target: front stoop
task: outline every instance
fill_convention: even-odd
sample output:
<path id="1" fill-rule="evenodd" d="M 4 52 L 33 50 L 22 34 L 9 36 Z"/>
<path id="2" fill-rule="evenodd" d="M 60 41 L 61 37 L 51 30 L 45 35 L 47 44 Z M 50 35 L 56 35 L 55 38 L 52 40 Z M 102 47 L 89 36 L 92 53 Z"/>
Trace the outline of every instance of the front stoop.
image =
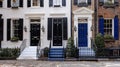
<path id="1" fill-rule="evenodd" d="M 18 60 L 26 60 L 28 59 L 31 60 L 29 59 L 36 60 L 38 59 L 36 55 L 37 53 L 36 54 L 37 50 L 37 47 L 35 46 L 29 46 L 31 47 L 26 47 L 17 59 Z"/>
<path id="2" fill-rule="evenodd" d="M 62 48 L 50 48 L 49 54 L 47 55 L 49 55 L 48 58 L 49 61 L 64 61 L 64 49 Z"/>
<path id="3" fill-rule="evenodd" d="M 92 48 L 84 47 L 80 47 L 79 50 L 79 60 L 97 60 L 95 56 L 95 52 Z"/>

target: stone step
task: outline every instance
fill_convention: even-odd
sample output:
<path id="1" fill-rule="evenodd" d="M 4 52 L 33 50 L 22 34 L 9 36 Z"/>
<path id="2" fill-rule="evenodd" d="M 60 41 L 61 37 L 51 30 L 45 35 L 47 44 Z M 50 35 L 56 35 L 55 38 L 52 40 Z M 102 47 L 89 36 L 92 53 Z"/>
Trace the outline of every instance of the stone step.
<path id="1" fill-rule="evenodd" d="M 36 47 L 34 46 L 29 46 L 31 47 L 26 47 L 17 59 L 19 60 L 22 59 L 38 59 L 36 54 L 37 52 L 36 48 L 37 50 L 37 45 Z"/>

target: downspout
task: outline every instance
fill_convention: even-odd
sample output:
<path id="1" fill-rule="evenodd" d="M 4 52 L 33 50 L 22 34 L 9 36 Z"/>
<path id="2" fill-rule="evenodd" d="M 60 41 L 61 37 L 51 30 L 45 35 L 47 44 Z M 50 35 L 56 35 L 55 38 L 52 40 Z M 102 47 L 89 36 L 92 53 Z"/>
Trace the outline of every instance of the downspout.
<path id="1" fill-rule="evenodd" d="M 71 10 L 70 14 L 71 18 L 71 37 L 73 37 L 72 34 L 73 34 L 72 29 L 72 0 L 71 0 L 71 4 L 69 5 L 71 5 L 71 9 L 69 10 Z"/>
<path id="2" fill-rule="evenodd" d="M 97 25 L 97 10 L 98 4 L 98 0 L 94 0 L 94 9 L 95 7 L 94 12 L 94 37 L 96 37 L 97 33 L 97 28 L 98 30 Z"/>

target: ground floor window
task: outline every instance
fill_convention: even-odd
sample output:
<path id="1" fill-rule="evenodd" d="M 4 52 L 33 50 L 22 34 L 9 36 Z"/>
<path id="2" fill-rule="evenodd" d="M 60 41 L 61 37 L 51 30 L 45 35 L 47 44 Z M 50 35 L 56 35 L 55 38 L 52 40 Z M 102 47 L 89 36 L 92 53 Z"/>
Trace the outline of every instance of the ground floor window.
<path id="1" fill-rule="evenodd" d="M 104 34 L 112 35 L 113 29 L 113 20 L 111 19 L 104 19 Z"/>
<path id="2" fill-rule="evenodd" d="M 12 25 L 11 28 L 12 26 L 11 34 L 12 32 L 12 37 L 19 37 L 19 20 L 12 20 Z"/>

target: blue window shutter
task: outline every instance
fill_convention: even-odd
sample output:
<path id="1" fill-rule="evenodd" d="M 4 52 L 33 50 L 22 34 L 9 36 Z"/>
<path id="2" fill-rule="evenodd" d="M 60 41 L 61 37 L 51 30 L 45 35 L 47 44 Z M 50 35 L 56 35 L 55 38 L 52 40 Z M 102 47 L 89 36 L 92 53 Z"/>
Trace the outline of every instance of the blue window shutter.
<path id="1" fill-rule="evenodd" d="M 114 39 L 117 40 L 119 39 L 119 20 L 118 16 L 115 16 L 114 21 Z"/>
<path id="2" fill-rule="evenodd" d="M 66 6 L 66 0 L 62 0 L 62 6 Z"/>
<path id="3" fill-rule="evenodd" d="M 100 32 L 103 36 L 104 34 L 104 19 L 105 18 L 101 17 L 99 19 L 99 34 Z"/>
<path id="4" fill-rule="evenodd" d="M 74 0 L 74 5 L 77 5 L 78 4 L 78 0 Z"/>
<path id="5" fill-rule="evenodd" d="M 52 7 L 53 5 L 53 0 L 49 0 L 49 7 Z"/>

